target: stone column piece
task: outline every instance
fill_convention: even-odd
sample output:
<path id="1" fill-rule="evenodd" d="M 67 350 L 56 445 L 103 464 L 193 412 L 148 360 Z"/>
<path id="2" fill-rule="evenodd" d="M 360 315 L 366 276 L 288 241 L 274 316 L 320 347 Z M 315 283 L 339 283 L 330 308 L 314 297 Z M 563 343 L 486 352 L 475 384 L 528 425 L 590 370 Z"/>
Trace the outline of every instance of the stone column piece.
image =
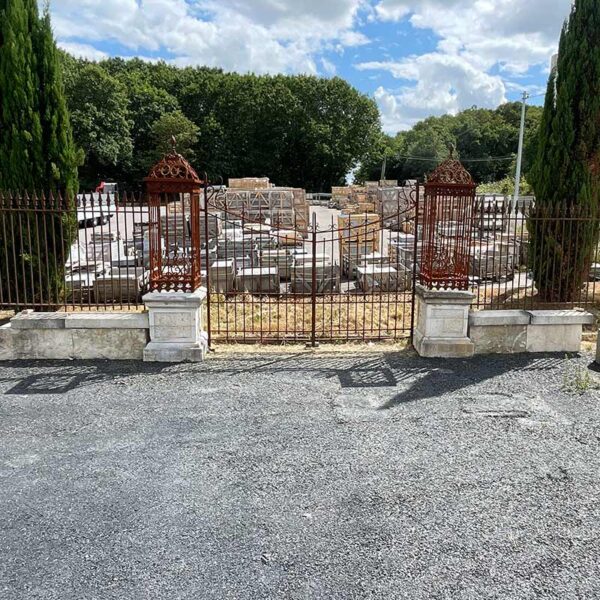
<path id="1" fill-rule="evenodd" d="M 149 312 L 150 340 L 144 351 L 144 362 L 200 362 L 204 360 L 208 350 L 207 335 L 203 328 L 202 306 L 207 296 L 206 288 L 201 288 L 192 293 L 176 292 L 154 292 L 146 294 L 143 298 L 145 305 Z"/>
<path id="2" fill-rule="evenodd" d="M 415 290 L 416 296 L 415 300 L 416 322 L 413 340 L 413 345 L 420 356 L 432 358 L 468 358 L 474 355 L 474 343 L 468 338 L 468 330 L 469 308 L 475 297 L 471 292 L 454 290 L 435 290 L 426 288 L 419 284 Z"/>

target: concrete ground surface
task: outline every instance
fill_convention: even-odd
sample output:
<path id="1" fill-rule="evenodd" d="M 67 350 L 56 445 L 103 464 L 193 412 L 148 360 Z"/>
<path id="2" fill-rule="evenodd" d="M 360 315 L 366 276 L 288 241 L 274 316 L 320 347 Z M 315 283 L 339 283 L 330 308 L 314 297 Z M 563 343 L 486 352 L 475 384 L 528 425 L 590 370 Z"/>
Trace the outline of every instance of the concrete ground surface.
<path id="1" fill-rule="evenodd" d="M 335 352 L 213 356 L 205 365 L 164 366 L 135 363 L 0 363 L 0 599 L 21 599 L 348 599 L 361 598 L 457 599 L 600 598 L 600 391 L 600 375 L 589 368 L 592 356 L 481 357 L 468 361 L 423 360 L 408 354 L 370 354 L 350 356 Z"/>

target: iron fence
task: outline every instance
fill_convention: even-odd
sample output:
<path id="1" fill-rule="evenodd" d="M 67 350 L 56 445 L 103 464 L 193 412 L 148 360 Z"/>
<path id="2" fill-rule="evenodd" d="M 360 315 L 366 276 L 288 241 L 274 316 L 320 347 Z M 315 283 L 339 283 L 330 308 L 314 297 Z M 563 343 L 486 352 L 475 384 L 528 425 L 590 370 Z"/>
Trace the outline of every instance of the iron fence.
<path id="1" fill-rule="evenodd" d="M 206 320 L 211 340 L 268 342 L 395 339 L 410 336 L 415 237 L 407 231 L 414 227 L 415 212 L 405 200 L 394 219 L 371 213 L 347 215 L 325 207 L 311 207 L 301 201 L 297 190 L 242 195 L 249 205 L 235 212 L 216 188 L 207 191 L 208 209 L 203 205 L 199 222 L 201 282 L 209 289 Z M 148 199 L 140 195 L 82 194 L 74 202 L 63 198 L 5 194 L 0 196 L 0 244 L 4 254 L 0 270 L 0 308 L 78 311 L 113 310 L 142 310 L 142 295 L 150 289 L 151 250 L 160 251 L 169 264 L 190 257 L 191 247 L 185 246 L 193 227 L 189 201 L 166 195 L 151 217 Z M 294 209 L 274 208 L 271 203 L 284 203 L 292 197 Z M 153 239 L 151 221 L 164 225 L 158 229 L 160 239 Z M 177 231 L 166 234 L 172 223 Z"/>
<path id="2" fill-rule="evenodd" d="M 593 307 L 600 299 L 600 252 L 598 246 L 600 219 L 596 208 L 555 206 L 539 207 L 529 199 L 514 203 L 508 199 L 478 197 L 474 211 L 474 239 L 470 254 L 470 285 L 476 295 L 475 306 L 480 309 L 528 309 Z"/>
<path id="3" fill-rule="evenodd" d="M 266 207 L 263 214 L 259 205 L 249 221 L 245 209 L 236 212 L 217 210 L 208 211 L 204 264 L 209 265 L 203 274 L 210 292 L 208 307 L 211 339 L 244 342 L 307 342 L 315 344 L 321 341 L 390 340 L 409 337 L 412 325 L 414 264 L 404 265 L 403 259 L 411 260 L 414 252 L 414 235 L 402 233 L 402 245 L 384 225 L 379 215 L 370 213 L 348 215 L 326 207 L 312 207 L 308 227 L 304 216 L 297 223 L 295 215 L 285 228 L 270 221 Z M 413 224 L 414 210 L 400 216 L 398 229 L 408 229 Z"/>
<path id="4" fill-rule="evenodd" d="M 412 330 L 414 286 L 420 272 L 423 251 L 421 202 L 415 192 L 398 200 L 398 214 L 370 212 L 351 214 L 322 206 L 290 210 L 276 209 L 260 202 L 283 202 L 284 193 L 249 197 L 248 208 L 235 209 L 223 203 L 219 190 L 210 190 L 210 203 L 200 211 L 199 236 L 201 282 L 210 290 L 206 318 L 212 341 L 259 342 L 377 340 L 408 338 Z M 149 290 L 150 240 L 148 198 L 138 194 L 84 194 L 72 201 L 59 196 L 0 194 L 0 310 L 122 311 L 143 309 L 142 295 Z M 600 253 L 598 247 L 599 218 L 596 209 L 539 208 L 529 200 L 515 204 L 503 197 L 477 197 L 473 206 L 469 248 L 469 286 L 475 293 L 475 309 L 591 307 L 600 299 Z M 183 257 L 189 254 L 183 235 L 154 240 L 164 256 Z M 451 248 L 456 229 L 450 215 L 432 235 Z M 184 203 L 175 223 L 191 228 Z M 169 222 L 169 206 L 160 206 L 157 218 Z"/>
<path id="5" fill-rule="evenodd" d="M 74 199 L 51 195 L 4 194 L 0 194 L 0 308 L 7 310 L 33 309 L 40 310 L 134 310 L 142 308 L 141 295 L 147 289 L 149 254 L 148 234 L 148 207 L 140 194 L 83 194 Z"/>

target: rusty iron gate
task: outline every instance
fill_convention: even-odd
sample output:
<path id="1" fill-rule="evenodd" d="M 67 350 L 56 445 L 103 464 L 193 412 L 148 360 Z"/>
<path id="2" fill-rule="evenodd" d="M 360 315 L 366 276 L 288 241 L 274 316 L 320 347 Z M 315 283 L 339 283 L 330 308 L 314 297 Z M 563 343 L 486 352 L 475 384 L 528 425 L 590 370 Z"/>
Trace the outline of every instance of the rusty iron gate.
<path id="1" fill-rule="evenodd" d="M 376 341 L 411 338 L 413 325 L 414 289 L 417 272 L 417 232 L 419 213 L 419 189 L 414 187 L 396 190 L 396 209 L 378 212 L 354 213 L 314 206 L 304 212 L 281 208 L 293 190 L 239 192 L 232 198 L 220 190 L 207 187 L 201 220 L 202 276 L 209 293 L 205 316 L 210 342 L 267 343 L 307 343 L 314 346 L 321 342 Z"/>

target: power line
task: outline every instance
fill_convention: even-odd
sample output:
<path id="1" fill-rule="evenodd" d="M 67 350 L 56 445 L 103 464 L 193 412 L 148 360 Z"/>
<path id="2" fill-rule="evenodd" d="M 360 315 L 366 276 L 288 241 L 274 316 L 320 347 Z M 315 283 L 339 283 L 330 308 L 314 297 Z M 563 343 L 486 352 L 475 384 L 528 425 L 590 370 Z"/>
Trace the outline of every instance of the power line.
<path id="1" fill-rule="evenodd" d="M 515 156 L 511 155 L 512 156 L 498 157 L 477 158 L 473 159 L 459 159 L 464 163 L 482 162 L 499 161 L 510 161 L 514 160 Z M 435 158 L 418 157 L 406 155 L 395 155 L 396 158 L 400 158 L 408 160 L 412 160 L 426 162 L 431 162 L 438 163 L 443 159 Z"/>

